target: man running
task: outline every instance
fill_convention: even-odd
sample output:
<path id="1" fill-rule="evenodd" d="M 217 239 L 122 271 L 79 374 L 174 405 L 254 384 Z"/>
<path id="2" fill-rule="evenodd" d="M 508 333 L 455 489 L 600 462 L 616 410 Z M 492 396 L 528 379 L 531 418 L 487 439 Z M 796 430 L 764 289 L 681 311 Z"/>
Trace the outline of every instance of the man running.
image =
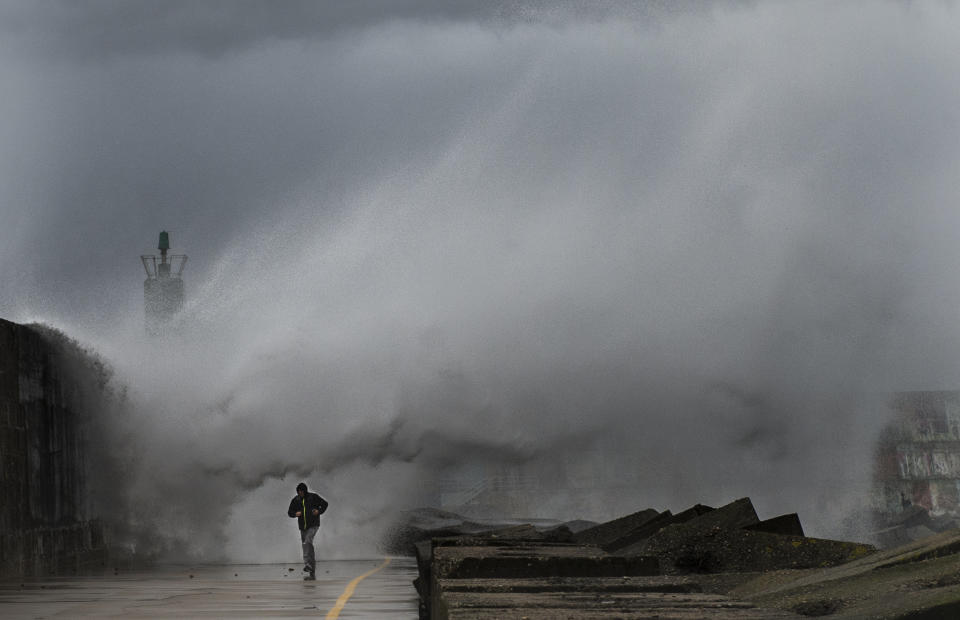
<path id="1" fill-rule="evenodd" d="M 309 492 L 305 483 L 301 482 L 296 487 L 297 495 L 291 501 L 288 511 L 288 517 L 297 518 L 301 537 L 304 561 L 305 565 L 303 570 L 307 573 L 303 580 L 315 580 L 315 552 L 313 542 L 315 536 L 319 528 L 319 516 L 324 513 L 329 505 L 327 501 L 317 494 Z"/>

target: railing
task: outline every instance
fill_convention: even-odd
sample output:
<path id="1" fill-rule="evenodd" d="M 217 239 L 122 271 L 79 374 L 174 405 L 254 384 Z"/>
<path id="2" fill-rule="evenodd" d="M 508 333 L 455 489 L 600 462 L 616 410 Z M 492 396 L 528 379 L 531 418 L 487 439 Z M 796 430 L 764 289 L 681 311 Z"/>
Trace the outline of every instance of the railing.
<path id="1" fill-rule="evenodd" d="M 141 255 L 141 259 L 148 278 L 158 278 L 158 261 L 163 259 L 155 255 Z M 175 274 L 170 274 L 174 277 L 180 277 L 183 271 L 188 258 L 187 255 L 177 254 L 166 256 L 171 266 L 174 264 L 174 259 L 178 259 L 179 263 Z"/>

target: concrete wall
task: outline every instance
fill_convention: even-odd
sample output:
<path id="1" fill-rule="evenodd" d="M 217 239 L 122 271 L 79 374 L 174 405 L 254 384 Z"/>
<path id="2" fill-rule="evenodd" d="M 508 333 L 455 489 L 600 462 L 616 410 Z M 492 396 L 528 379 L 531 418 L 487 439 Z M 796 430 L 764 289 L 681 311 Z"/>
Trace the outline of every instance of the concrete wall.
<path id="1" fill-rule="evenodd" d="M 0 576 L 6 577 L 73 570 L 90 563 L 103 563 L 106 556 L 103 528 L 90 514 L 86 501 L 85 435 L 88 424 L 77 394 L 81 393 L 59 355 L 65 343 L 52 341 L 39 329 L 0 320 L 0 498 Z"/>
<path id="2" fill-rule="evenodd" d="M 897 417 L 881 438 L 877 464 L 877 494 L 881 512 L 895 514 L 901 511 L 903 502 L 924 507 L 934 516 L 960 517 L 960 392 L 954 391 L 897 392 L 891 401 Z"/>

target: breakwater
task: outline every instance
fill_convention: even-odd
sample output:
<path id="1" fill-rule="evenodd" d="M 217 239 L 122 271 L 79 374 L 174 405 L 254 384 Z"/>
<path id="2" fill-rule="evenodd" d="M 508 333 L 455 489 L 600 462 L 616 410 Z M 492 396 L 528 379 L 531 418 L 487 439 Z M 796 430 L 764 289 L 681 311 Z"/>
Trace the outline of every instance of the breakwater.
<path id="1" fill-rule="evenodd" d="M 55 331 L 41 326 L 26 326 L 0 319 L 0 495 L 5 499 L 0 504 L 0 577 L 69 572 L 107 562 L 107 544 L 104 526 L 95 516 L 88 491 L 88 448 L 92 414 L 85 402 L 86 383 L 90 378 L 72 373 L 73 361 L 87 356 L 82 349 Z M 98 364 L 87 366 L 86 372 L 97 372 Z"/>

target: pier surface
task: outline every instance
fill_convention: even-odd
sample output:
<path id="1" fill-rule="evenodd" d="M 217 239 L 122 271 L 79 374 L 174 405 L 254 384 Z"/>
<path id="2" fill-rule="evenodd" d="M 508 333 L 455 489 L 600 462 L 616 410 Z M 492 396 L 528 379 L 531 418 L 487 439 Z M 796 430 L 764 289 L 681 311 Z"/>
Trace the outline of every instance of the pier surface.
<path id="1" fill-rule="evenodd" d="M 409 558 L 393 558 L 387 565 L 356 582 L 357 578 L 383 565 L 385 559 L 318 562 L 315 582 L 305 582 L 299 564 L 276 565 L 167 566 L 145 571 L 112 571 L 97 575 L 0 581 L 0 617 L 7 619 L 73 618 L 238 618 L 368 618 L 417 619 L 417 598 L 411 583 L 416 575 L 415 562 Z M 355 588 L 348 593 L 351 582 Z"/>

